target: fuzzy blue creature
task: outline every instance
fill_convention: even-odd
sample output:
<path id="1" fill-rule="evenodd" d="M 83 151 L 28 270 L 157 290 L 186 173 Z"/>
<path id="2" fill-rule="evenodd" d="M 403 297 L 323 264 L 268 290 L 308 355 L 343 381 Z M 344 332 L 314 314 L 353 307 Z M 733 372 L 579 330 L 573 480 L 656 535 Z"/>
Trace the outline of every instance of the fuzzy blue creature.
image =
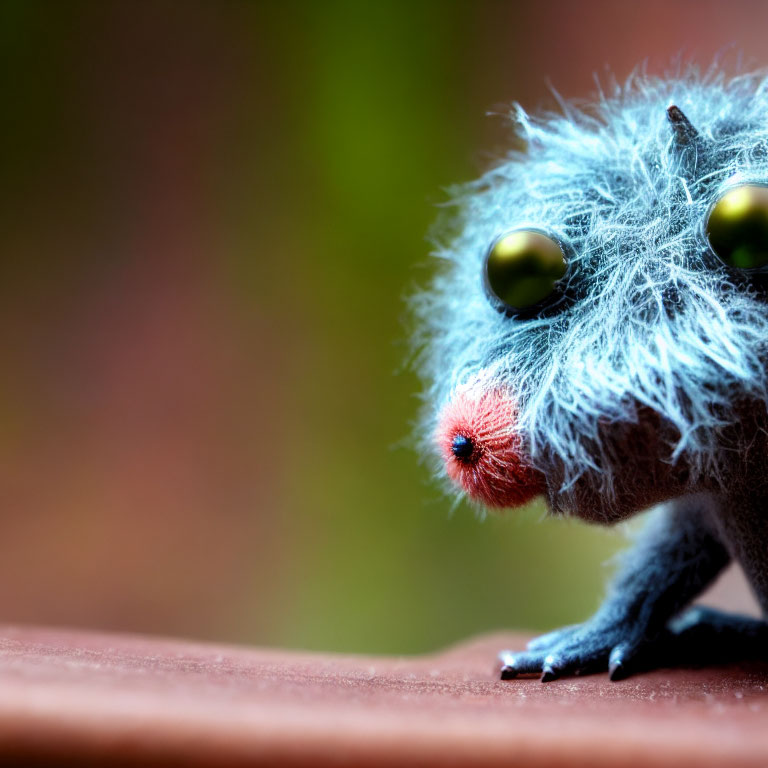
<path id="1" fill-rule="evenodd" d="M 527 150 L 518 151 L 457 194 L 458 236 L 438 246 L 440 269 L 429 287 L 415 298 L 420 368 L 426 381 L 424 430 L 441 474 L 486 507 L 511 507 L 544 493 L 551 511 L 609 525 L 658 504 L 643 534 L 626 557 L 605 603 L 590 621 L 534 640 L 526 652 L 503 654 L 503 677 L 542 672 L 542 680 L 610 668 L 612 679 L 654 666 L 768 655 L 768 624 L 702 609 L 683 611 L 733 558 L 740 563 L 764 611 L 768 611 L 768 349 L 768 76 L 764 73 L 734 77 L 692 70 L 668 80 L 636 75 L 585 105 L 564 104 L 562 113 L 533 118 L 517 106 L 512 115 Z"/>

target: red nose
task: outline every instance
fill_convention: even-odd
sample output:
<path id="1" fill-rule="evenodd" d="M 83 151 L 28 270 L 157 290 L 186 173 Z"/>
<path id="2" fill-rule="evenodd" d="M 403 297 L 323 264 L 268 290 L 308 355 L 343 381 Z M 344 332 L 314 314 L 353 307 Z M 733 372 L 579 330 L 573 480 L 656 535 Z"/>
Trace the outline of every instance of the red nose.
<path id="1" fill-rule="evenodd" d="M 517 413 L 514 403 L 509 397 L 497 391 L 479 393 L 470 391 L 455 396 L 442 412 L 436 436 L 449 477 L 460 486 L 472 498 L 490 507 L 503 508 L 521 506 L 544 491 L 544 476 L 526 463 L 519 434 L 515 429 Z"/>

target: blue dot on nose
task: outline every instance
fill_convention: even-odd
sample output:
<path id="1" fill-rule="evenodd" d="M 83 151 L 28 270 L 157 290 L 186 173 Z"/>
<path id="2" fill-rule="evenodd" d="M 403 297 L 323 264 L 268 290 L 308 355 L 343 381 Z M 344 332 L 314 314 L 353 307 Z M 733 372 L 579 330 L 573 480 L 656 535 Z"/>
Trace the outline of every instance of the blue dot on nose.
<path id="1" fill-rule="evenodd" d="M 462 460 L 467 460 L 471 457 L 474 450 L 474 445 L 471 439 L 463 435 L 456 435 L 453 440 L 451 446 L 451 451 L 456 458 Z"/>

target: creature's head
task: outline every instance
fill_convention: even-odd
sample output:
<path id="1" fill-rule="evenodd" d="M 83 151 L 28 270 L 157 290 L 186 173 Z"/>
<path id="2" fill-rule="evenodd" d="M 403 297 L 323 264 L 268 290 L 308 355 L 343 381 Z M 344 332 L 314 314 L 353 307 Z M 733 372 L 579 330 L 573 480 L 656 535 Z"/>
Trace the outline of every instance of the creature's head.
<path id="1" fill-rule="evenodd" d="M 544 492 L 553 510 L 597 520 L 614 521 L 664 498 L 725 482 L 751 434 L 741 423 L 760 424 L 768 402 L 766 366 L 768 324 L 768 78 L 761 74 L 734 78 L 692 73 L 670 80 L 635 78 L 587 107 L 533 120 L 518 107 L 514 115 L 526 147 L 461 191 L 461 233 L 438 251 L 443 268 L 414 304 L 422 328 L 420 360 L 427 384 L 425 433 L 437 449 L 443 471 L 471 497 L 491 507 L 514 507 Z"/>

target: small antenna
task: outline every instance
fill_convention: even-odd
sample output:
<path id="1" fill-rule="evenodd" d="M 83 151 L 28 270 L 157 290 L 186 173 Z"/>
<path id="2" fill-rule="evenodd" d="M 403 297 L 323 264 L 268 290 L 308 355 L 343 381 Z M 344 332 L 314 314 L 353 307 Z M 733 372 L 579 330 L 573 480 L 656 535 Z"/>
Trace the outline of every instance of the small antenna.
<path id="1" fill-rule="evenodd" d="M 673 152 L 678 162 L 681 173 L 691 182 L 695 183 L 697 166 L 703 145 L 702 137 L 684 113 L 675 105 L 670 105 L 667 109 L 667 117 L 674 134 Z"/>
<path id="2" fill-rule="evenodd" d="M 670 105 L 667 109 L 667 116 L 674 133 L 677 145 L 682 149 L 697 144 L 699 140 L 699 133 L 681 110 L 675 105 Z"/>

